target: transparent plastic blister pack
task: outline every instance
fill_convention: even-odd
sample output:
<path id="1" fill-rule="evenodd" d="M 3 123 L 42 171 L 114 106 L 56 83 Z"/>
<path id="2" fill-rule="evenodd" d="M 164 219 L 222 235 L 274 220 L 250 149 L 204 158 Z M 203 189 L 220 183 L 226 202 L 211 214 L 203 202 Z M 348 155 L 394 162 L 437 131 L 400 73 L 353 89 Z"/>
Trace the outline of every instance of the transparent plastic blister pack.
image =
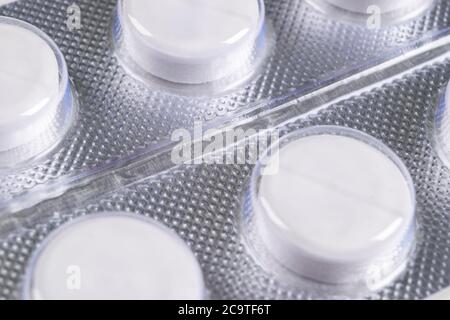
<path id="1" fill-rule="evenodd" d="M 419 6 L 416 15 L 395 22 L 391 13 L 388 25 L 372 29 L 366 23 L 366 13 L 353 12 L 351 16 L 332 10 L 320 0 L 316 6 L 307 1 L 265 1 L 265 13 L 264 39 L 255 36 L 256 44 L 239 52 L 253 70 L 235 83 L 221 73 L 233 71 L 226 68 L 215 73 L 216 61 L 193 71 L 200 83 L 220 75 L 224 82 L 178 84 L 159 78 L 178 76 L 169 66 L 154 70 L 151 62 L 144 71 L 130 61 L 139 49 L 128 51 L 118 26 L 118 1 L 77 1 L 81 19 L 81 29 L 67 30 L 67 13 L 72 1 L 24 1 L 1 7 L 0 14 L 28 21 L 48 34 L 60 48 L 67 62 L 69 75 L 74 85 L 77 109 L 70 128 L 59 143 L 44 154 L 0 171 L 0 297 L 7 299 L 30 298 L 29 287 L 36 282 L 30 269 L 39 261 L 39 253 L 49 247 L 49 239 L 57 238 L 60 227 L 81 216 L 92 217 L 98 214 L 123 212 L 130 217 L 141 216 L 175 231 L 193 251 L 202 271 L 207 298 L 230 299 L 345 299 L 358 298 L 381 299 L 423 299 L 450 285 L 449 254 L 450 230 L 447 223 L 449 202 L 450 178 L 446 162 L 446 114 L 444 89 L 449 79 L 450 66 L 447 53 L 450 45 L 448 13 L 450 8 L 448 1 L 430 1 L 426 9 Z M 356 128 L 358 139 L 369 144 L 392 160 L 404 178 L 414 204 L 403 229 L 396 240 L 394 266 L 381 266 L 381 272 L 388 271 L 389 275 L 372 286 L 370 277 L 364 285 L 341 285 L 341 273 L 326 284 L 312 280 L 316 275 L 303 276 L 286 268 L 279 257 L 274 258 L 249 218 L 255 211 L 246 205 L 255 169 L 255 164 L 175 164 L 171 155 L 177 143 L 170 138 L 177 129 L 193 130 L 197 122 L 202 122 L 203 130 L 233 128 L 267 130 L 288 137 L 309 128 L 339 128 L 337 133 Z M 359 263 L 350 265 L 346 273 L 360 271 Z M 158 54 L 158 66 L 167 61 Z M 151 76 L 149 71 L 160 72 L 159 77 Z M 237 150 L 230 148 L 233 159 Z"/>
<path id="2" fill-rule="evenodd" d="M 414 20 L 387 28 L 371 30 L 364 24 L 356 24 L 317 11 L 304 1 L 269 1 L 265 4 L 268 53 L 255 74 L 236 87 L 208 96 L 202 88 L 193 90 L 170 85 L 162 81 L 153 81 L 153 85 L 138 81 L 120 66 L 113 49 L 113 22 L 117 10 L 115 1 L 78 1 L 82 28 L 70 30 L 67 25 L 68 11 L 72 4 L 66 1 L 24 1 L 13 2 L 1 8 L 1 14 L 30 22 L 48 34 L 59 46 L 67 62 L 70 76 L 79 95 L 79 118 L 73 124 L 73 130 L 58 147 L 38 159 L 15 164 L 13 170 L 1 171 L 1 191 L 2 207 L 6 208 L 18 199 L 23 203 L 23 195 L 37 202 L 56 189 L 59 194 L 73 181 L 77 181 L 96 172 L 116 167 L 144 154 L 155 153 L 171 144 L 171 135 L 174 130 L 180 128 L 192 129 L 194 121 L 202 120 L 206 127 L 218 128 L 254 113 L 270 109 L 291 98 L 303 95 L 342 77 L 352 70 L 377 58 L 382 59 L 383 54 L 446 27 L 448 6 L 445 0 L 430 6 L 429 13 Z"/>

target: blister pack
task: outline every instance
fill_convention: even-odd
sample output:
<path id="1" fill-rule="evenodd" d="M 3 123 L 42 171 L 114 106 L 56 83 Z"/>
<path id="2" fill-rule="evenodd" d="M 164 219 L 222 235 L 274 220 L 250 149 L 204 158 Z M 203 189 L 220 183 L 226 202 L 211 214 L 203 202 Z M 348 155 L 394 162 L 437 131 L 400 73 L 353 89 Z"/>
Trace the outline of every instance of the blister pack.
<path id="1" fill-rule="evenodd" d="M 0 56 L 1 105 L 0 132 L 0 298 L 9 299 L 424 299 L 450 285 L 450 229 L 447 222 L 450 194 L 448 104 L 450 2 L 443 0 L 388 1 L 312 0 L 216 0 L 212 1 L 152 0 L 21 0 L 0 7 L 0 38 L 5 40 Z"/>

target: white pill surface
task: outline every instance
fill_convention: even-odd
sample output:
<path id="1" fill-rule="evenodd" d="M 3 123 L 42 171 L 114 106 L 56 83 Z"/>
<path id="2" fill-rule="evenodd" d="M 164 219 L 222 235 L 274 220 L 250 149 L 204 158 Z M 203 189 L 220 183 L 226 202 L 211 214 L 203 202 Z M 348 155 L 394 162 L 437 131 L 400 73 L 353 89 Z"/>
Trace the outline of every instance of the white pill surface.
<path id="1" fill-rule="evenodd" d="M 120 214 L 100 214 L 76 220 L 55 232 L 35 257 L 29 272 L 29 283 L 26 287 L 28 291 L 28 299 L 60 299 L 64 300 L 91 299 L 113 300 L 120 299 L 162 299 L 203 299 L 205 294 L 202 273 L 197 260 L 189 248 L 175 233 L 163 226 L 148 219 Z"/>
<path id="2" fill-rule="evenodd" d="M 268 164 L 274 168 L 279 167 L 277 173 L 272 175 L 262 175 L 255 207 L 260 209 L 255 213 L 261 237 L 274 257 L 294 272 L 306 277 L 323 282 L 336 283 L 345 283 L 356 277 L 355 270 L 362 271 L 374 259 L 391 254 L 400 247 L 410 231 L 414 222 L 415 202 L 414 194 L 407 179 L 396 163 L 376 148 L 352 137 L 329 134 L 321 134 L 303 137 L 284 146 L 270 158 Z"/>
<path id="3" fill-rule="evenodd" d="M 429 4 L 430 0 L 398 0 L 394 1 L 390 0 L 324 0 L 328 3 L 343 9 L 350 11 L 367 14 L 374 14 L 373 8 L 378 8 L 380 13 L 385 13 L 408 9 L 413 8 L 417 8 L 425 3 L 425 5 Z"/>
<path id="4" fill-rule="evenodd" d="M 156 76 L 173 82 L 190 83 L 202 83 L 212 81 L 222 77 L 233 71 L 243 60 L 248 59 L 257 39 L 261 22 L 261 2 L 257 0 L 127 0 L 122 2 L 122 12 L 126 44 L 131 56 L 142 67 Z"/>
<path id="5" fill-rule="evenodd" d="M 40 133 L 48 128 L 49 124 L 55 117 L 58 105 L 57 100 L 60 86 L 59 67 L 55 53 L 45 40 L 33 32 L 19 25 L 0 23 L 0 37 L 2 44 L 0 54 L 0 151 L 6 151 L 32 141 Z"/>

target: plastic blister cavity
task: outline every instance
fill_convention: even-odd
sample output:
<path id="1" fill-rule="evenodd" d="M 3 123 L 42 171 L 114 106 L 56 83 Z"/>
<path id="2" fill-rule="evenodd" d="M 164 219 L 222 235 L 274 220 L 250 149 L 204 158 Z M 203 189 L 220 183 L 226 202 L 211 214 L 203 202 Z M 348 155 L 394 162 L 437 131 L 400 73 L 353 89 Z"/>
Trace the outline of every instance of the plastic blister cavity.
<path id="1" fill-rule="evenodd" d="M 181 91 L 190 91 L 210 94 L 216 90 L 225 90 L 243 82 L 252 76 L 265 56 L 267 50 L 265 15 L 265 6 L 263 0 L 217 0 L 205 2 L 187 3 L 181 0 L 164 1 L 160 0 L 145 1 L 139 0 L 118 1 L 113 33 L 117 55 L 124 66 L 132 74 L 145 82 Z M 200 90 L 205 86 L 208 91 Z M 186 90 L 186 86 L 194 87 Z"/>
<path id="2" fill-rule="evenodd" d="M 433 6 L 435 0 L 403 0 L 399 1 L 381 0 L 306 0 L 313 6 L 323 12 L 337 19 L 342 19 L 358 23 L 366 24 L 370 27 L 380 27 L 400 23 L 417 17 L 424 13 Z"/>
<path id="3" fill-rule="evenodd" d="M 171 230 L 150 219 L 125 213 L 114 212 L 91 215 L 76 219 L 53 232 L 31 259 L 24 287 L 24 298 L 36 300 L 121 299 L 168 299 L 199 300 L 207 297 L 201 270 L 194 255 L 186 244 Z"/>
<path id="4" fill-rule="evenodd" d="M 0 17 L 0 35 L 2 39 L 2 49 L 0 53 L 0 63 L 2 72 L 0 76 L 0 84 L 2 88 L 0 95 L 1 104 L 0 133 L 0 169 L 13 167 L 48 150 L 61 140 L 69 126 L 74 115 L 75 101 L 68 75 L 67 67 L 63 56 L 54 42 L 44 33 L 32 25 L 12 18 Z"/>
<path id="5" fill-rule="evenodd" d="M 219 86 L 216 81 L 212 86 L 192 85 L 178 85 L 162 81 L 149 81 L 158 87 L 142 85 L 120 67 L 107 38 L 111 30 L 110 22 L 118 2 L 111 0 L 96 2 L 85 0 L 77 1 L 82 17 L 82 29 L 70 31 L 67 27 L 67 2 L 60 0 L 45 0 L 41 2 L 22 0 L 1 8 L 2 14 L 22 18 L 41 28 L 56 41 L 64 53 L 80 95 L 80 116 L 75 128 L 60 147 L 45 156 L 5 175 L 0 175 L 0 208 L 10 207 L 22 194 L 28 193 L 33 203 L 39 198 L 37 192 L 32 192 L 37 186 L 52 192 L 54 184 L 57 190 L 66 189 L 68 180 L 78 183 L 82 178 L 100 171 L 107 171 L 112 163 L 122 163 L 169 146 L 172 132 L 180 128 L 192 129 L 196 120 L 202 120 L 209 127 L 219 128 L 241 117 L 249 117 L 257 113 L 278 107 L 280 103 L 323 87 L 350 72 L 360 72 L 352 67 L 364 68 L 375 59 L 385 59 L 392 48 L 407 43 L 444 28 L 448 25 L 450 7 L 447 1 L 439 1 L 438 6 L 426 16 L 406 25 L 402 25 L 377 32 L 370 32 L 365 28 L 334 21 L 328 15 L 318 12 L 304 1 L 290 0 L 265 0 L 266 13 L 276 35 L 276 44 L 253 77 L 240 86 L 211 97 Z M 395 56 L 405 51 L 395 49 Z M 172 94 L 180 92 L 188 96 Z M 55 8 L 49 12 L 48 7 Z"/>
<path id="6" fill-rule="evenodd" d="M 367 135 L 356 130 L 330 126 L 320 126 L 294 132 L 276 143 L 255 168 L 245 197 L 244 216 L 245 228 L 250 228 L 250 244 L 258 257 L 271 257 L 264 264 L 269 268 L 284 269 L 300 282 L 304 279 L 304 285 L 309 282 L 325 285 L 330 292 L 345 292 L 346 288 L 352 288 L 349 292 L 354 295 L 362 294 L 379 289 L 397 276 L 404 268 L 413 248 L 415 229 L 415 193 L 412 180 L 406 168 L 398 157 L 382 143 Z M 279 272 L 283 277 L 287 272 Z"/>

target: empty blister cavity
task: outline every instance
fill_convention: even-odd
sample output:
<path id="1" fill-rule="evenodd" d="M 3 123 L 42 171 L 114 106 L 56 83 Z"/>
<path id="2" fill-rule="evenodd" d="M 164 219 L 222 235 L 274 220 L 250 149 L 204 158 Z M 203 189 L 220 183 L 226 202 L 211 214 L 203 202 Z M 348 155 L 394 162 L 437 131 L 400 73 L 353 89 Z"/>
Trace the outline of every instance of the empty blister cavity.
<path id="1" fill-rule="evenodd" d="M 47 150 L 63 137 L 68 127 L 74 111 L 74 99 L 68 76 L 66 64 L 62 54 L 54 42 L 42 32 L 30 24 L 14 19 L 2 17 L 0 21 L 0 37 L 2 41 L 2 48 L 0 52 L 0 113 L 0 168 L 14 167 L 17 163 L 38 155 Z"/>
<path id="2" fill-rule="evenodd" d="M 402 22 L 416 17 L 422 14 L 432 7 L 434 0 L 402 0 L 398 1 L 386 0 L 306 0 L 313 6 L 335 18 L 340 19 L 344 19 L 365 24 L 370 28 L 376 28 L 384 25 L 388 25 Z"/>
<path id="3" fill-rule="evenodd" d="M 25 283 L 24 294 L 25 299 L 42 300 L 49 300 L 136 299 L 177 299 L 197 300 L 205 298 L 205 290 L 202 272 L 194 255 L 188 246 L 171 230 L 153 220 L 124 213 L 105 213 L 79 218 L 69 223 L 58 230 L 54 231 L 32 258 Z"/>
<path id="4" fill-rule="evenodd" d="M 130 72 L 144 80 L 154 80 L 159 79 L 173 84 L 196 85 L 215 84 L 219 87 L 230 86 L 247 78 L 255 71 L 257 63 L 263 55 L 265 40 L 265 17 L 264 2 L 260 0 L 199 0 L 187 2 L 183 0 L 129 0 L 119 1 L 114 29 L 114 38 L 119 59 Z"/>
<path id="5" fill-rule="evenodd" d="M 301 130 L 281 139 L 260 162 L 253 172 L 244 207 L 245 225 L 253 229 L 252 241 L 259 244 L 252 247 L 262 247 L 267 255 L 274 259 L 272 263 L 278 264 L 297 277 L 333 286 L 339 291 L 339 286 L 357 288 L 375 290 L 386 284 L 401 272 L 413 247 L 415 228 L 415 192 L 409 173 L 398 157 L 389 149 L 373 138 L 355 130 L 325 126 Z"/>

